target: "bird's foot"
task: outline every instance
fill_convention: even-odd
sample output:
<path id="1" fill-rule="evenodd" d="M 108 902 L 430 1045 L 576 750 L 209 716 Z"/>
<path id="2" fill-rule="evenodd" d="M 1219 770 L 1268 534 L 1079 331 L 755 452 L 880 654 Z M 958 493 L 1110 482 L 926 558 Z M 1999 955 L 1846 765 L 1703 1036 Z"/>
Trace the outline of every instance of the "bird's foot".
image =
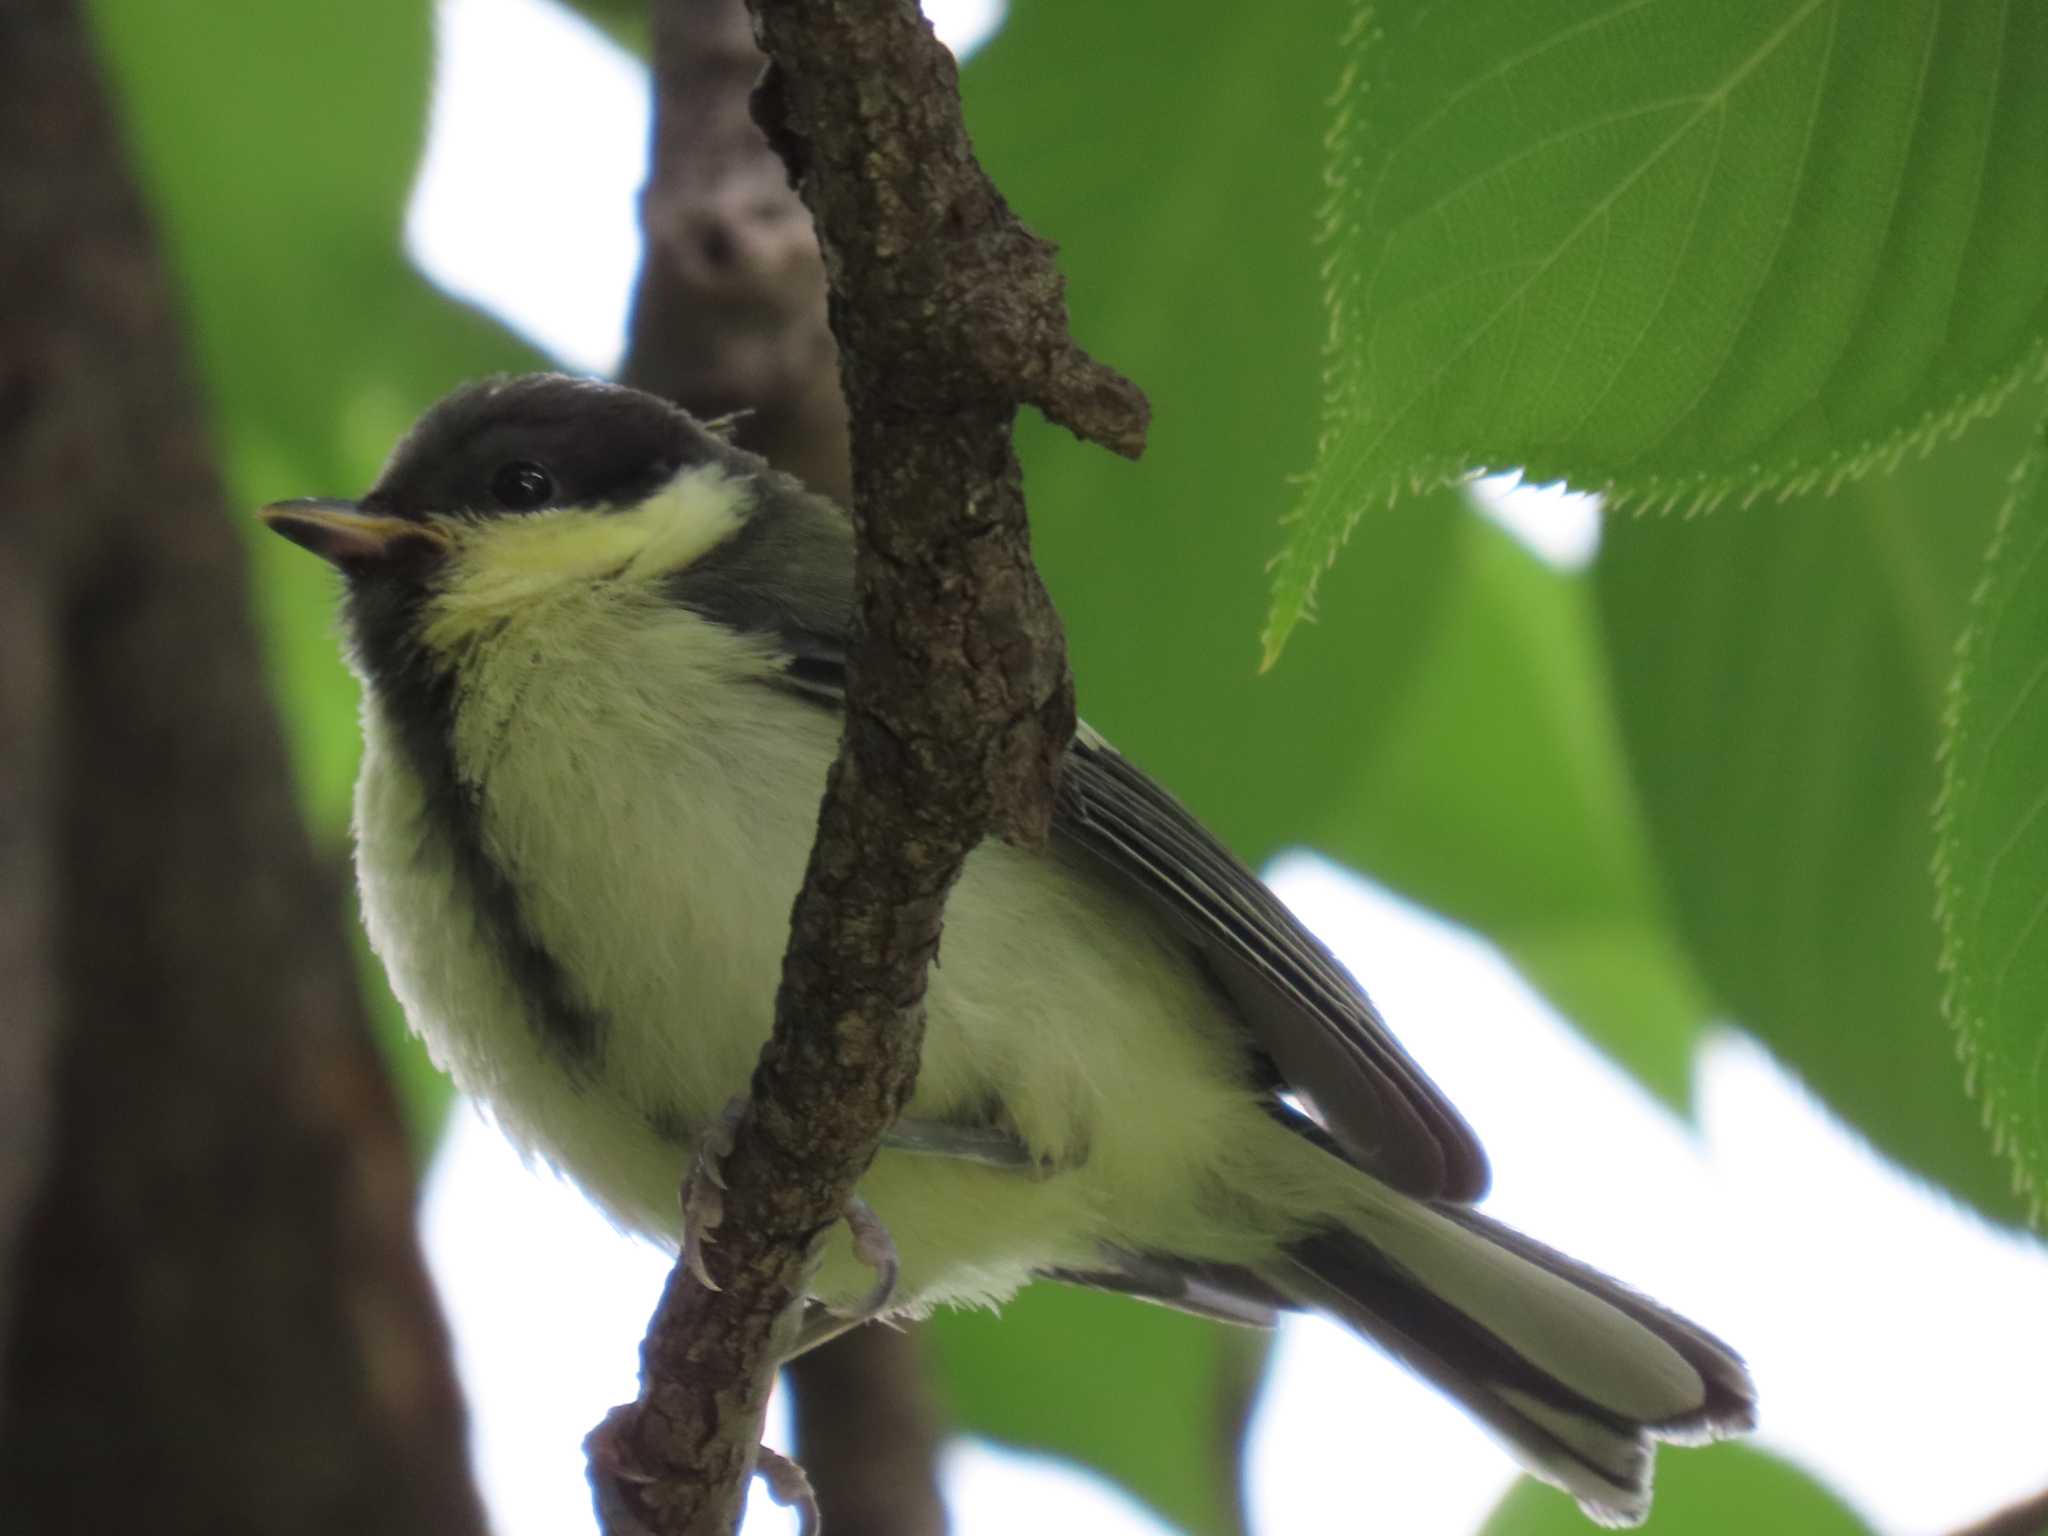
<path id="1" fill-rule="evenodd" d="M 724 1219 L 723 1194 L 726 1184 L 721 1165 L 733 1150 L 735 1128 L 747 1105 L 744 1097 L 734 1097 L 700 1136 L 681 1190 L 683 1236 L 682 1259 L 687 1268 L 708 1290 L 719 1290 L 703 1258 L 714 1232 Z M 856 1256 L 877 1273 L 876 1285 L 851 1313 L 841 1314 L 849 1327 L 882 1314 L 894 1297 L 900 1276 L 900 1258 L 890 1233 L 868 1203 L 857 1193 L 850 1198 L 843 1214 L 849 1227 Z"/>
<path id="2" fill-rule="evenodd" d="M 708 1271 L 704 1257 L 711 1235 L 723 1220 L 723 1194 L 726 1184 L 721 1165 L 733 1150 L 735 1128 L 746 1106 L 745 1098 L 735 1096 L 700 1136 L 681 1189 L 682 1259 L 687 1269 L 711 1292 L 721 1289 Z"/>
<path id="3" fill-rule="evenodd" d="M 779 1505 L 797 1510 L 799 1519 L 799 1536 L 821 1536 L 823 1522 L 815 1490 L 801 1465 L 791 1458 L 762 1444 L 757 1448 L 755 1474 L 761 1478 L 771 1498 Z"/>
<path id="4" fill-rule="evenodd" d="M 585 1446 L 597 1506 L 605 1529 L 626 1536 L 653 1536 L 649 1527 L 641 1517 L 639 1495 L 661 1480 L 642 1466 L 631 1435 L 638 1404 L 613 1407 L 603 1422 L 586 1437 Z M 756 1447 L 754 1471 L 763 1481 L 771 1498 L 780 1506 L 796 1508 L 799 1518 L 799 1536 L 822 1536 L 822 1516 L 816 1494 L 803 1468 L 793 1459 L 763 1444 Z"/>
<path id="5" fill-rule="evenodd" d="M 895 1294 L 900 1277 L 900 1255 L 886 1226 L 868 1203 L 857 1192 L 850 1199 L 844 1213 L 851 1235 L 854 1254 L 877 1274 L 876 1284 L 848 1317 L 850 1326 L 870 1320 L 886 1311 Z"/>
<path id="6" fill-rule="evenodd" d="M 849 1202 L 844 1215 L 852 1234 L 854 1253 L 877 1272 L 876 1285 L 849 1310 L 838 1310 L 815 1301 L 807 1303 L 795 1342 L 784 1358 L 786 1364 L 860 1325 L 884 1315 L 894 1300 L 900 1277 L 900 1258 L 887 1228 L 866 1201 L 856 1194 Z"/>

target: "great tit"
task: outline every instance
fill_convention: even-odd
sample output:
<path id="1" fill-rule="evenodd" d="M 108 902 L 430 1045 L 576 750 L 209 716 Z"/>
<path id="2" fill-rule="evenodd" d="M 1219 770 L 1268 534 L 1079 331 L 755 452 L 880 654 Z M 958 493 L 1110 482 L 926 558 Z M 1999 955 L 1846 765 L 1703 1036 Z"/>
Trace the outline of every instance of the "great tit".
<path id="1" fill-rule="evenodd" d="M 340 568 L 344 638 L 364 691 L 354 826 L 365 924 L 405 1011 L 437 1060 L 519 1145 L 564 1169 L 621 1227 L 679 1243 L 678 1174 L 747 1083 L 768 1031 L 788 922 L 839 736 L 852 598 L 852 530 L 842 511 L 658 397 L 603 383 L 537 374 L 471 383 L 425 413 L 361 501 L 296 500 L 263 509 L 270 527 Z M 915 1317 L 942 1303 L 998 1303 L 1035 1276 L 1102 1288 L 1245 1324 L 1306 1308 L 1339 1319 L 1449 1395 L 1597 1521 L 1633 1524 L 1647 1513 L 1654 1440 L 1704 1441 L 1753 1427 L 1755 1390 L 1740 1357 L 1712 1335 L 1615 1281 L 1479 1213 L 1489 1168 L 1473 1131 L 1389 1032 L 1361 987 L 1264 885 L 1166 792 L 1084 725 L 1063 763 L 1052 844 L 1035 852 L 992 841 L 972 853 L 948 905 L 914 1101 L 859 1187 L 901 1262 L 890 1311 Z M 856 1312 L 873 1281 L 842 1229 L 828 1244 L 811 1293 L 823 1306 Z"/>

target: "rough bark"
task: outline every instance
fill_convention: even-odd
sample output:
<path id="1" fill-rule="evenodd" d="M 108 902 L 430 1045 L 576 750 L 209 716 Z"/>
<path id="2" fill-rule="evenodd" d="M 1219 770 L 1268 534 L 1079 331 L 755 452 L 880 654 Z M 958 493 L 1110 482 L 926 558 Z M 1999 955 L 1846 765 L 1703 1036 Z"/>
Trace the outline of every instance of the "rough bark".
<path id="1" fill-rule="evenodd" d="M 76 6 L 68 0 L 15 0 L 0 10 L 0 611 L 5 611 L 0 720 L 0 984 L 6 985 L 6 1133 L 0 1168 L 0 1234 L 20 1221 L 14 1249 L 0 1248 L 14 1309 L 1 1340 L 0 1529 L 51 1536 L 132 1528 L 175 1534 L 482 1532 L 447 1344 L 416 1247 L 409 1151 L 356 994 L 340 880 L 308 848 L 248 616 L 242 555 L 183 355 L 172 298 Z M 41 1118 L 41 1157 L 22 1132 Z"/>
<path id="2" fill-rule="evenodd" d="M 1050 247 L 1019 225 L 975 162 L 961 121 L 954 63 L 908 0 L 756 0 L 756 36 L 773 62 L 753 109 L 813 212 L 831 286 L 830 312 L 851 419 L 858 600 L 846 737 L 828 783 L 816 844 L 794 914 L 775 1021 L 726 1170 L 725 1216 L 708 1260 L 721 1289 L 709 1291 L 678 1267 L 643 1344 L 643 1393 L 592 1434 L 598 1503 L 613 1532 L 725 1533 L 734 1527 L 777 1357 L 786 1350 L 812 1258 L 914 1087 L 926 972 L 938 944 L 944 901 L 967 853 L 986 832 L 1039 841 L 1049 828 L 1055 767 L 1073 728 L 1072 690 L 1057 618 L 1032 566 L 1011 425 L 1020 402 L 1118 451 L 1137 452 L 1146 424 L 1142 395 L 1071 342 Z"/>
<path id="3" fill-rule="evenodd" d="M 851 464 L 836 345 L 827 324 L 825 275 L 810 217 L 748 109 L 750 94 L 766 63 L 754 41 L 744 0 L 678 0 L 656 7 L 651 21 L 655 107 L 651 172 L 641 201 L 645 253 L 634 298 L 624 381 L 664 395 L 705 419 L 738 412 L 735 440 L 843 504 L 851 498 Z M 855 1331 L 799 1358 L 784 1371 L 794 1399 L 796 1449 L 835 1536 L 941 1536 L 947 1521 L 937 1482 L 936 1457 L 946 1426 L 932 1391 L 919 1329 L 870 1328 Z"/>

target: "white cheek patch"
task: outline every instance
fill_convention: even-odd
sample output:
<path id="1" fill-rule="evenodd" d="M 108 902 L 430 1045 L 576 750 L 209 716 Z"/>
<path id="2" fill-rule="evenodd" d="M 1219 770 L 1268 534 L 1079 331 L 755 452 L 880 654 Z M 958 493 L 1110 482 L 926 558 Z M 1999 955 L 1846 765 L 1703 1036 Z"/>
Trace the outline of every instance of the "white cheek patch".
<path id="1" fill-rule="evenodd" d="M 621 512 L 567 507 L 444 525 L 453 545 L 451 573 L 439 594 L 429 601 L 423 635 L 430 648 L 454 651 L 535 605 L 567 592 L 609 583 L 627 589 L 647 587 L 696 560 L 736 531 L 744 520 L 748 494 L 743 484 L 713 466 L 685 471 L 644 504 Z"/>
<path id="2" fill-rule="evenodd" d="M 643 544 L 625 574 L 629 579 L 654 580 L 689 565 L 731 536 L 745 520 L 750 494 L 745 484 L 717 468 L 707 467 L 682 474 L 644 505 L 625 514 L 613 514 L 642 532 Z"/>

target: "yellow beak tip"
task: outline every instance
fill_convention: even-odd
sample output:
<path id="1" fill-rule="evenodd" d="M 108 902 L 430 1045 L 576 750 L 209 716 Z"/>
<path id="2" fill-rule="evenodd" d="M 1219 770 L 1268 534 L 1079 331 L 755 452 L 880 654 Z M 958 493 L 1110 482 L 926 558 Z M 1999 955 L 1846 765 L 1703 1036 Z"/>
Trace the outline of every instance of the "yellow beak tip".
<path id="1" fill-rule="evenodd" d="M 269 503 L 257 512 L 267 527 L 343 569 L 361 569 L 388 563 L 403 556 L 445 551 L 446 538 L 430 525 L 412 519 L 362 511 L 356 503 L 322 498 L 307 498 Z"/>

